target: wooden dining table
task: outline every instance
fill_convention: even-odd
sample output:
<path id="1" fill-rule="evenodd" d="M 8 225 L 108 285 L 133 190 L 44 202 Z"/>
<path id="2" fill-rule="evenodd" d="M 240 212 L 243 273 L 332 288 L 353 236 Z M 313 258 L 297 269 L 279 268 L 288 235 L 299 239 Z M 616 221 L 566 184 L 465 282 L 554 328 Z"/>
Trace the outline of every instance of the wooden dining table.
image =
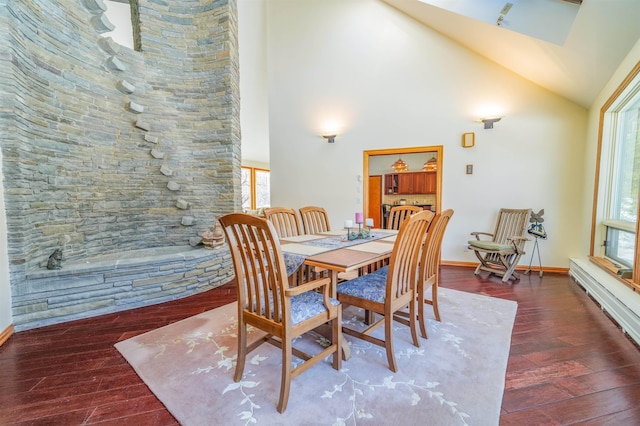
<path id="1" fill-rule="evenodd" d="M 346 230 L 330 231 L 318 234 L 309 234 L 292 237 L 280 238 L 281 248 L 286 259 L 297 261 L 299 265 L 307 265 L 312 266 L 319 270 L 327 270 L 331 281 L 331 295 L 336 299 L 339 274 L 357 271 L 368 266 L 390 258 L 398 231 L 382 229 L 370 229 L 370 237 L 348 240 Z M 343 344 L 344 359 L 348 359 L 350 355 L 350 350 L 346 340 Z"/>

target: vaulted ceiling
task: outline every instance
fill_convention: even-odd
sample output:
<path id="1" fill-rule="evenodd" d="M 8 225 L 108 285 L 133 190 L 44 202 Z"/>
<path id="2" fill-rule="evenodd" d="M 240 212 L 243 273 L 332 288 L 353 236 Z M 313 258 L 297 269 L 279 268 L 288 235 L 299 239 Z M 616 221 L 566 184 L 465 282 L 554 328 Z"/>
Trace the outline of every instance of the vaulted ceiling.
<path id="1" fill-rule="evenodd" d="M 579 9 L 564 44 L 560 45 L 522 34 L 497 25 L 472 18 L 425 3 L 429 0 L 382 0 L 388 4 L 473 51 L 499 64 L 523 77 L 584 107 L 589 108 L 626 55 L 640 38 L 640 0 L 584 0 L 580 6 L 573 6 Z M 500 15 L 500 11 L 509 0 L 505 0 L 495 11 L 496 18 Z M 476 4 L 483 2 L 488 5 L 496 2 L 488 0 L 475 0 Z M 442 5 L 448 1 L 438 0 Z"/>

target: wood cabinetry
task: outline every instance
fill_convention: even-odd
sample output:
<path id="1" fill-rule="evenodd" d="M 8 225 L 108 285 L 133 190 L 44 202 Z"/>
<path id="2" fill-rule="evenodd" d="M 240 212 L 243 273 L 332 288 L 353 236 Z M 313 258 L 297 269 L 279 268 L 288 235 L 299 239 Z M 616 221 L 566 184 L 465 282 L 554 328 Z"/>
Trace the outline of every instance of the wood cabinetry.
<path id="1" fill-rule="evenodd" d="M 430 194 L 435 194 L 437 191 L 437 172 L 426 172 L 425 185 L 425 193 Z"/>
<path id="2" fill-rule="evenodd" d="M 398 173 L 398 194 L 413 194 L 413 175 L 416 173 Z"/>
<path id="3" fill-rule="evenodd" d="M 432 194 L 436 193 L 437 181 L 437 172 L 407 172 L 403 173 L 394 173 L 385 175 L 385 183 L 384 190 L 385 194 Z"/>
<path id="4" fill-rule="evenodd" d="M 385 174 L 384 177 L 384 193 L 387 194 L 398 194 L 398 174 Z"/>

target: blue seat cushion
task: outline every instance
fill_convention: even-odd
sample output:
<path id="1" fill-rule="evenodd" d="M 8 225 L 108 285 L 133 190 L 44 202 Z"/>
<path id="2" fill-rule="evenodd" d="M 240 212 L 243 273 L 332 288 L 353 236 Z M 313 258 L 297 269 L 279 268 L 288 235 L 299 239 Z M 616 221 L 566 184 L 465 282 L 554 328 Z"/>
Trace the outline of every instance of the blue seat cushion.
<path id="1" fill-rule="evenodd" d="M 314 291 L 307 291 L 307 292 L 291 297 L 291 310 L 292 324 L 297 324 L 327 311 L 322 294 Z M 334 306 L 338 306 L 340 302 L 330 297 L 330 303 Z"/>
<path id="2" fill-rule="evenodd" d="M 337 293 L 351 296 L 380 303 L 384 303 L 386 295 L 386 273 L 380 273 L 376 272 L 364 275 L 351 280 L 349 280 L 337 286 Z"/>
<path id="3" fill-rule="evenodd" d="M 388 273 L 388 265 L 374 271 L 373 273 L 382 275 L 386 277 Z"/>

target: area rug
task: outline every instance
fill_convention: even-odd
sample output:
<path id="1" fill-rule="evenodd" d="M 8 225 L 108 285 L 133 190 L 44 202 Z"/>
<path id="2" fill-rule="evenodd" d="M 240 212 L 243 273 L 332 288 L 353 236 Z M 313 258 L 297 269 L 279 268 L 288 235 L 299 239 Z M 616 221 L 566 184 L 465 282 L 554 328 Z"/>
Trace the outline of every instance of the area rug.
<path id="1" fill-rule="evenodd" d="M 420 349 L 412 345 L 408 327 L 398 324 L 394 327 L 395 351 L 399 370 L 396 374 L 389 370 L 384 349 L 347 335 L 352 355 L 339 372 L 333 369 L 329 358 L 293 380 L 287 409 L 282 415 L 275 410 L 279 395 L 281 363 L 280 350 L 266 343 L 248 356 L 242 381 L 233 382 L 236 356 L 236 303 L 227 305 L 118 343 L 116 347 L 133 367 L 142 379 L 182 425 L 440 425 L 498 425 L 512 330 L 517 307 L 516 302 L 442 288 L 439 293 L 442 323 L 428 318 L 428 339 L 421 339 Z M 357 327 L 362 321 L 362 312 L 349 307 L 343 314 L 343 321 Z M 262 333 L 254 329 L 250 334 L 254 340 Z M 375 331 L 383 336 L 384 326 Z"/>

